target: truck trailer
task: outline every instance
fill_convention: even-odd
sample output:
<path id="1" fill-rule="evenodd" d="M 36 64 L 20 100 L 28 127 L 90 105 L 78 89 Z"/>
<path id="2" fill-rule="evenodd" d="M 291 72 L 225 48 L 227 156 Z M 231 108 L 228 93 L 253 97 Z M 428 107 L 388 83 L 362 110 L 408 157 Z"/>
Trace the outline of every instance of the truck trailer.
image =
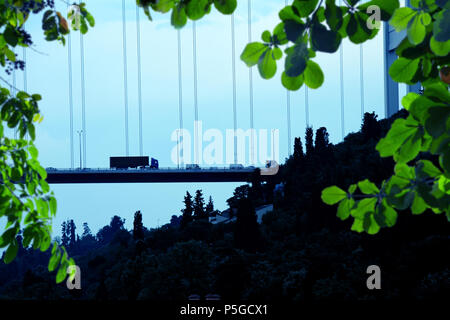
<path id="1" fill-rule="evenodd" d="M 121 156 L 117 157 L 110 157 L 110 168 L 113 169 L 125 169 L 132 168 L 145 167 L 149 166 L 149 157 L 147 156 Z"/>

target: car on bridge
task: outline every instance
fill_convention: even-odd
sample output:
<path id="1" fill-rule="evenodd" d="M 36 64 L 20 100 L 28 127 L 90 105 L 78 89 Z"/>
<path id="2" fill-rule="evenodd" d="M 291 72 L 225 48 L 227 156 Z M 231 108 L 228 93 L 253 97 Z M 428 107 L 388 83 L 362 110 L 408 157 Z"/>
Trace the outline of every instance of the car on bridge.
<path id="1" fill-rule="evenodd" d="M 197 164 L 187 164 L 186 166 L 186 170 L 196 170 L 200 169 L 200 166 Z"/>
<path id="2" fill-rule="evenodd" d="M 229 168 L 235 170 L 239 170 L 244 169 L 244 166 L 241 164 L 230 164 Z"/>

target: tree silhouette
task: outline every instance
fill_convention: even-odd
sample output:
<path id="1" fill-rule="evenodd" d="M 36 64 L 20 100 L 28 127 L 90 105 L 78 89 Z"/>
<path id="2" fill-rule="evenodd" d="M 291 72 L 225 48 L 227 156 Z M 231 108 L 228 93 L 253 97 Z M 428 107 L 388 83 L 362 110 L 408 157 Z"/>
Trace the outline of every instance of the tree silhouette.
<path id="1" fill-rule="evenodd" d="M 194 209 L 193 210 L 193 206 L 192 197 L 188 191 L 187 191 L 183 201 L 185 205 L 185 208 L 180 211 L 182 211 L 182 215 L 181 226 L 183 228 L 193 220 L 193 217 L 192 217 Z"/>
<path id="2" fill-rule="evenodd" d="M 208 204 L 206 205 L 205 212 L 207 217 L 209 217 L 213 215 L 214 211 L 214 206 L 213 201 L 211 195 L 209 198 Z"/>
<path id="3" fill-rule="evenodd" d="M 312 127 L 308 127 L 306 128 L 305 137 L 306 155 L 310 156 L 313 154 L 314 150 L 313 135 L 313 131 Z"/>
<path id="4" fill-rule="evenodd" d="M 294 147 L 294 152 L 293 157 L 294 155 L 294 160 L 297 162 L 301 161 L 304 157 L 303 145 L 302 144 L 300 136 L 295 138 Z"/>
<path id="5" fill-rule="evenodd" d="M 315 144 L 315 151 L 319 154 L 323 153 L 328 148 L 329 144 L 329 135 L 326 128 L 325 127 L 321 127 L 316 131 Z"/>
<path id="6" fill-rule="evenodd" d="M 135 212 L 133 224 L 133 236 L 134 240 L 142 240 L 144 237 L 144 232 L 142 218 L 142 214 L 140 211 L 136 211 L 138 212 Z"/>
<path id="7" fill-rule="evenodd" d="M 119 216 L 115 215 L 111 220 L 110 224 L 106 226 L 99 230 L 97 234 L 97 239 L 103 244 L 109 243 L 117 232 L 124 229 L 124 227 L 125 219 L 120 218 Z"/>
<path id="8" fill-rule="evenodd" d="M 197 220 L 207 219 L 209 217 L 206 215 L 205 208 L 205 202 L 203 197 L 202 190 L 197 190 L 196 193 L 194 200 L 193 208 L 194 210 L 194 219 Z"/>
<path id="9" fill-rule="evenodd" d="M 76 226 L 73 220 L 72 219 L 68 221 L 68 225 L 69 241 L 69 247 L 73 247 L 76 243 Z"/>
<path id="10" fill-rule="evenodd" d="M 377 117 L 378 117 L 375 113 L 375 112 L 370 113 L 366 112 L 364 115 L 363 122 L 361 127 L 361 131 L 365 140 L 367 140 L 371 138 L 376 139 L 380 137 L 381 128 L 379 122 L 377 121 Z"/>
<path id="11" fill-rule="evenodd" d="M 64 221 L 61 226 L 62 226 L 61 235 L 61 245 L 65 247 L 68 247 L 69 243 L 69 238 L 68 227 L 66 221 Z"/>
<path id="12" fill-rule="evenodd" d="M 239 200 L 238 205 L 237 218 L 235 226 L 234 235 L 234 242 L 236 247 L 251 251 L 255 250 L 259 247 L 260 237 L 259 226 L 257 222 L 257 217 L 252 203 L 249 198 L 243 198 Z"/>
<path id="13" fill-rule="evenodd" d="M 87 222 L 84 222 L 83 225 L 83 230 L 82 239 L 87 239 L 93 237 L 92 233 L 89 227 Z"/>

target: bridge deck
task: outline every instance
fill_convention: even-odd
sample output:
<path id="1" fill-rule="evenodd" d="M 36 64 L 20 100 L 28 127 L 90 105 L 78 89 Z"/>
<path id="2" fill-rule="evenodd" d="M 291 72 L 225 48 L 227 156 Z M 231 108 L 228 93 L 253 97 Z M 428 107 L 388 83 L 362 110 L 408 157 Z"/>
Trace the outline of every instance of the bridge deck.
<path id="1" fill-rule="evenodd" d="M 89 183 L 156 183 L 217 182 L 249 182 L 253 173 L 257 170 L 253 168 L 245 168 L 243 169 L 148 169 L 63 169 L 51 170 L 47 169 L 47 182 L 51 184 L 66 184 Z M 267 181 L 275 176 L 261 176 L 262 180 Z"/>

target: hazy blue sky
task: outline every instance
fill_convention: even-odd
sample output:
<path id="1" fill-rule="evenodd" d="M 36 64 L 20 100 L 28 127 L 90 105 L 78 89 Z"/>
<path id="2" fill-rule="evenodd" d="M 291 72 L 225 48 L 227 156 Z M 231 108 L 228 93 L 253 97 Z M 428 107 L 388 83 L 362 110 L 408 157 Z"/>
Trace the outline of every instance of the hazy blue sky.
<path id="1" fill-rule="evenodd" d="M 124 124 L 124 108 L 121 0 L 97 0 L 86 2 L 97 22 L 85 38 L 86 115 L 87 137 L 87 167 L 108 167 L 110 155 L 125 155 Z M 193 193 L 198 188 L 203 189 L 205 196 L 212 195 L 218 208 L 223 209 L 237 184 L 100 184 L 96 185 L 52 185 L 58 200 L 58 214 L 54 221 L 55 231 L 59 232 L 62 221 L 72 217 L 80 230 L 83 222 L 88 222 L 93 231 L 108 223 L 115 213 L 126 219 L 126 226 L 131 229 L 134 211 L 139 210 L 143 212 L 145 226 L 151 227 L 168 222 L 172 214 L 179 214 L 186 189 Z M 171 139 L 172 132 L 178 128 L 178 84 L 176 31 L 170 26 L 170 15 L 155 15 L 152 23 L 141 13 L 142 86 L 144 154 L 158 159 L 162 167 L 175 166 L 170 160 L 170 153 L 175 144 Z M 55 43 L 45 43 L 40 28 L 40 17 L 34 17 L 30 24 L 36 51 L 27 50 L 28 76 L 28 91 L 42 93 L 41 109 L 45 119 L 37 130 L 37 145 L 40 151 L 40 160 L 45 167 L 70 168 L 68 81 L 67 48 Z M 198 95 L 199 117 L 203 122 L 204 129 L 215 128 L 223 131 L 233 128 L 232 103 L 231 46 L 230 16 L 223 16 L 214 12 L 197 23 L 198 73 Z M 318 90 L 309 90 L 310 122 L 314 129 L 327 126 L 332 143 L 341 141 L 340 113 L 339 58 L 337 54 L 318 54 L 317 60 L 325 73 L 325 84 Z M 287 157 L 286 93 L 280 82 L 280 71 L 273 80 L 262 80 L 254 68 L 254 120 L 256 129 L 280 129 L 280 159 Z M 364 45 L 364 95 L 366 111 L 375 111 L 380 117 L 384 117 L 383 92 L 383 44 L 381 31 L 377 38 Z M 360 47 L 344 41 L 345 133 L 356 131 L 360 128 Z M 129 119 L 130 154 L 139 155 L 138 134 L 138 117 L 135 1 L 129 0 L 126 13 L 127 21 Z M 247 130 L 249 126 L 249 90 L 248 69 L 238 58 L 247 43 L 247 1 L 240 0 L 236 15 L 236 38 L 238 127 Z M 192 24 L 188 24 L 182 31 L 182 45 L 184 126 L 193 133 L 194 108 L 193 101 Z M 259 39 L 265 29 L 273 29 L 279 21 L 278 12 L 284 4 L 284 0 L 272 1 L 253 1 L 253 39 Z M 76 131 L 81 129 L 80 59 L 79 34 L 73 33 L 72 41 L 74 110 L 75 164 L 78 167 L 79 147 Z M 305 128 L 305 92 L 304 88 L 291 94 L 292 137 L 303 136 Z M 21 72 L 16 72 L 17 87 L 22 88 L 23 80 Z M 56 1 L 60 10 L 65 12 L 65 3 Z"/>

